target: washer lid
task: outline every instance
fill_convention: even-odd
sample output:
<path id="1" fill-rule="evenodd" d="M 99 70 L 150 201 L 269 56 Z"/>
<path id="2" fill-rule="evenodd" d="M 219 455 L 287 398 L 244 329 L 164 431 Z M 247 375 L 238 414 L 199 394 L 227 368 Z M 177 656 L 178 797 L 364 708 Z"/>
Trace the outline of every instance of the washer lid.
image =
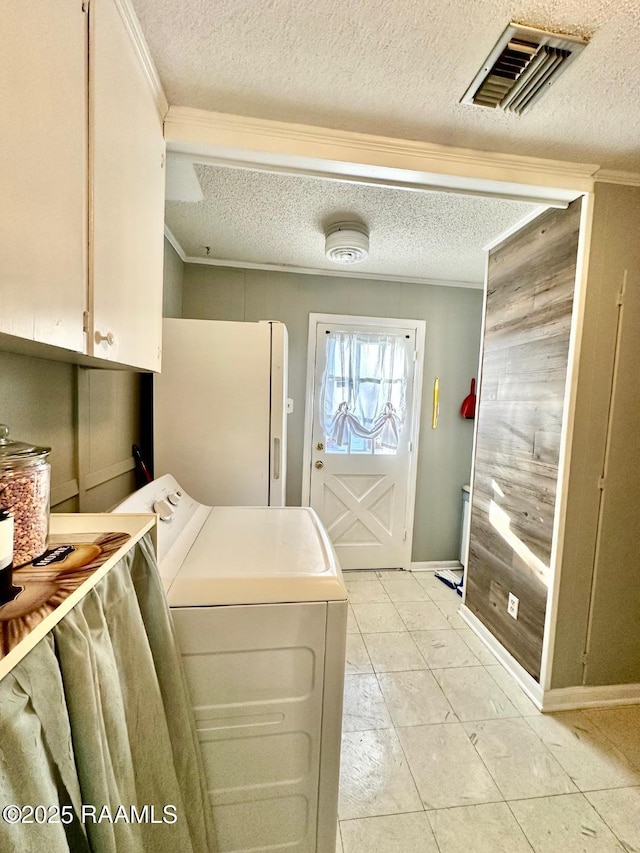
<path id="1" fill-rule="evenodd" d="M 327 534 L 314 511 L 307 507 L 214 507 L 170 587 L 167 596 L 169 605 L 174 607 L 346 600 L 347 594 L 338 562 Z"/>

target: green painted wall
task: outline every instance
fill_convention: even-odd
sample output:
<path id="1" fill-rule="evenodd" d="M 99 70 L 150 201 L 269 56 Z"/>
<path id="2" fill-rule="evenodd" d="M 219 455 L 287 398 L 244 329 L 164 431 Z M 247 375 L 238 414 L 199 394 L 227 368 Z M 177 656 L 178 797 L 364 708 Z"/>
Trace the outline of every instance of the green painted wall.
<path id="1" fill-rule="evenodd" d="M 289 333 L 289 396 L 294 399 L 294 411 L 289 417 L 287 503 L 299 505 L 301 497 L 306 371 L 309 313 L 323 313 L 420 319 L 426 320 L 426 343 L 422 415 L 413 553 L 413 561 L 454 560 L 458 558 L 461 514 L 461 486 L 469 481 L 471 460 L 473 421 L 461 419 L 459 412 L 461 402 L 468 393 L 470 380 L 477 372 L 482 304 L 482 290 L 473 289 L 309 275 L 185 265 L 182 316 L 189 318 L 247 321 L 273 319 L 285 322 Z M 431 429 L 433 379 L 440 376 L 440 422 L 437 431 Z"/>

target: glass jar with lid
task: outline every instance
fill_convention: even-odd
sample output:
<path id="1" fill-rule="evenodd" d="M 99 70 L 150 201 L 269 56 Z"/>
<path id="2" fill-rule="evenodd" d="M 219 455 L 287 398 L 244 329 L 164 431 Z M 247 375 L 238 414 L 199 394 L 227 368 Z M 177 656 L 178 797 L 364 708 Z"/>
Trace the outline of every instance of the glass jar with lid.
<path id="1" fill-rule="evenodd" d="M 48 542 L 50 491 L 50 465 L 47 460 L 51 448 L 40 447 L 10 439 L 8 426 L 0 423 L 0 509 L 12 514 L 14 522 L 13 566 L 17 568 L 30 562 L 40 556 L 46 550 Z"/>

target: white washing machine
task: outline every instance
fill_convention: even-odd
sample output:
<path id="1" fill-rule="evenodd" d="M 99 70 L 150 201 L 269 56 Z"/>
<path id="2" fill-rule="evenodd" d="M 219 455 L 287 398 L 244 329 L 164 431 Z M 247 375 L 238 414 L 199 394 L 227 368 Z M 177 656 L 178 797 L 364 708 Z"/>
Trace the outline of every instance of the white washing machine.
<path id="1" fill-rule="evenodd" d="M 312 509 L 293 507 L 206 507 L 193 500 L 169 474 L 150 483 L 119 505 L 114 512 L 158 512 L 158 562 L 184 663 L 199 736 L 220 853 L 335 853 L 340 745 L 348 595 L 328 536 Z"/>

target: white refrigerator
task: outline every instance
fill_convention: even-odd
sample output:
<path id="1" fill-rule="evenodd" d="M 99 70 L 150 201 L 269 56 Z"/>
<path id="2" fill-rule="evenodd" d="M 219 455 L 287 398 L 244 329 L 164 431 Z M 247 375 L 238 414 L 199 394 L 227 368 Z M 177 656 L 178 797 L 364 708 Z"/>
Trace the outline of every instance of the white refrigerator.
<path id="1" fill-rule="evenodd" d="M 287 330 L 282 323 L 274 321 L 244 322 L 180 319 L 164 319 L 162 372 L 154 376 L 154 476 L 171 473 L 188 493 L 199 502 L 209 505 L 244 506 L 285 506 L 286 474 Z"/>

